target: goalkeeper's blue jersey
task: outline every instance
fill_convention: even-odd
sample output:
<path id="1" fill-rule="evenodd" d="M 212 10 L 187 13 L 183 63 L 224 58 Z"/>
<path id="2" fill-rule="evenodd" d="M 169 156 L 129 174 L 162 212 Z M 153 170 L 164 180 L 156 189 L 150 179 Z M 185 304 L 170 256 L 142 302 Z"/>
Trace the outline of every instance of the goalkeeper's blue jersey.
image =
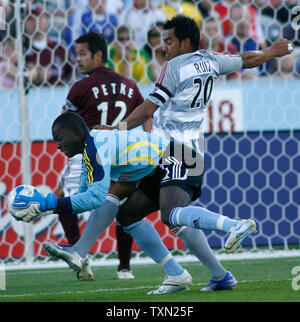
<path id="1" fill-rule="evenodd" d="M 103 204 L 106 198 L 110 185 L 110 181 L 128 181 L 126 182 L 138 181 L 148 175 L 152 174 L 158 165 L 169 142 L 163 138 L 137 128 L 132 130 L 124 131 L 112 130 L 114 131 L 92 130 L 87 133 L 85 141 L 85 147 L 83 155 L 82 173 L 78 193 L 70 197 L 72 207 L 74 213 L 78 213 L 97 208 Z"/>

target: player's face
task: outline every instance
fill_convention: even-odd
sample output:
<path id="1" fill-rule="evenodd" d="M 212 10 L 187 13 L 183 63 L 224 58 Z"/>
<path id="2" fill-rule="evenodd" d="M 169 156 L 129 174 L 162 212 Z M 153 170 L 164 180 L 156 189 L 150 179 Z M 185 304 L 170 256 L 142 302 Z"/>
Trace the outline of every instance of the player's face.
<path id="1" fill-rule="evenodd" d="M 94 71 L 96 67 L 95 56 L 92 58 L 92 54 L 89 50 L 88 47 L 88 43 L 78 43 L 80 44 L 76 44 L 75 48 L 76 56 L 76 62 L 80 73 L 85 74 L 90 74 Z"/>
<path id="2" fill-rule="evenodd" d="M 170 29 L 168 30 L 164 30 L 163 33 L 163 45 L 162 49 L 166 60 L 171 60 L 171 59 L 180 55 L 183 54 L 183 53 L 179 39 L 175 36 L 174 29 Z"/>
<path id="3" fill-rule="evenodd" d="M 57 149 L 61 150 L 67 157 L 71 157 L 75 155 L 83 152 L 83 149 L 82 138 L 68 128 L 62 128 L 58 126 L 52 128 L 52 135 L 54 139 L 57 143 Z"/>

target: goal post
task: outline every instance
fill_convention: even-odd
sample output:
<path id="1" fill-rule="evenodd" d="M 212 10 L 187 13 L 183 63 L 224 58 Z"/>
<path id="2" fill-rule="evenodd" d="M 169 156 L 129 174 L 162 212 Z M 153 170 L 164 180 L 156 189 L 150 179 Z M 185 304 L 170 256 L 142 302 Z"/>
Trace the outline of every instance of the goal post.
<path id="1" fill-rule="evenodd" d="M 283 2 L 278 9 L 264 5 L 258 5 L 259 1 L 252 0 L 245 7 L 260 27 L 259 39 L 269 45 L 275 41 L 274 30 L 278 32 L 278 37 L 284 37 L 286 28 L 290 28 L 290 36 L 296 45 L 295 52 L 286 59 L 276 59 L 261 69 L 255 69 L 250 73 L 240 71 L 231 77 L 221 77 L 215 82 L 210 105 L 202 126 L 205 134 L 205 174 L 203 180 L 201 197 L 193 203 L 236 219 L 253 218 L 257 223 L 258 232 L 243 241 L 243 246 L 252 253 L 264 249 L 269 251 L 299 249 L 300 239 L 300 190 L 299 186 L 300 172 L 300 115 L 299 108 L 300 96 L 299 77 L 300 55 L 298 31 L 293 29 L 292 19 L 294 10 Z M 32 1 L 25 9 L 23 0 L 18 0 L 9 5 L 11 10 L 0 11 L 0 23 L 3 27 L 3 12 L 10 13 L 11 17 L 6 17 L 6 30 L 0 32 L 1 41 L 0 80 L 0 263 L 14 267 L 21 263 L 40 263 L 50 265 L 49 260 L 42 248 L 43 242 L 68 243 L 57 215 L 44 217 L 31 224 L 18 223 L 7 212 L 7 195 L 15 187 L 21 184 L 31 184 L 40 188 L 45 194 L 51 191 L 57 192 L 58 179 L 67 159 L 57 148 L 51 134 L 51 124 L 60 113 L 70 86 L 79 75 L 75 75 L 75 63 L 73 55 L 73 39 L 70 43 L 65 35 L 71 31 L 75 39 L 79 32 L 72 24 L 80 24 L 80 18 L 86 9 L 78 6 L 79 1 Z M 146 55 L 142 48 L 135 47 L 132 61 L 124 54 L 117 63 L 114 42 L 109 42 L 109 66 L 120 72 L 121 65 L 129 62 L 129 77 L 135 79 L 145 99 L 154 87 L 153 79 L 148 75 L 156 57 L 145 60 Z M 117 246 L 114 222 L 99 238 L 90 251 L 93 260 L 116 258 Z M 146 218 L 157 230 L 166 246 L 174 253 L 179 253 L 189 258 L 182 242 L 161 221 L 158 213 L 153 213 Z M 205 231 L 209 243 L 217 253 L 222 253 L 226 235 L 220 232 Z M 126 2 L 128 7 L 121 8 L 122 1 L 116 1 L 116 7 L 111 6 L 112 1 L 107 1 L 109 13 L 120 18 L 124 10 L 131 7 L 130 1 Z M 202 7 L 202 37 L 205 33 L 205 22 L 219 13 L 217 8 L 206 16 Z M 17 77 L 13 77 L 1 67 L 10 60 L 17 69 Z M 288 16 L 284 22 L 280 22 L 268 13 L 287 10 Z M 79 214 L 80 232 L 84 229 L 89 213 Z M 46 34 L 48 43 L 45 49 L 43 41 L 34 42 L 37 31 L 42 35 Z M 134 242 L 133 251 L 136 258 L 142 259 L 143 253 Z M 219 18 L 219 22 L 233 23 L 229 12 Z M 117 28 L 109 22 L 106 32 L 113 30 L 113 37 L 117 40 Z M 258 47 L 258 41 L 253 31 L 258 25 L 252 25 L 251 34 Z M 158 43 L 151 49 L 156 50 L 162 43 Z M 195 10 L 201 2 L 195 0 Z M 146 71 L 140 73 L 143 63 Z M 227 36 L 228 43 L 235 43 Z M 47 52 L 43 58 L 41 52 Z"/>
<path id="2" fill-rule="evenodd" d="M 25 51 L 23 47 L 24 37 L 23 31 L 25 28 L 25 2 L 22 0 L 17 0 L 15 5 L 16 27 L 16 38 L 17 60 L 18 70 L 19 74 L 18 77 L 20 122 L 21 144 L 21 164 L 22 184 L 31 185 L 31 152 L 30 129 L 30 123 L 29 108 L 25 80 L 26 82 L 26 69 L 24 57 Z M 27 262 L 33 261 L 34 257 L 34 241 L 33 226 L 24 223 L 24 257 Z"/>

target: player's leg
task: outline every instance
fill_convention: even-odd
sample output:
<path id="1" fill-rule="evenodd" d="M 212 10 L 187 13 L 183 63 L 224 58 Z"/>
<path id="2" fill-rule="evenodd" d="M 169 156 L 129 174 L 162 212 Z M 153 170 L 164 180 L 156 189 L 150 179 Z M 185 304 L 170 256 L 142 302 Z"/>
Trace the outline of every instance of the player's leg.
<path id="1" fill-rule="evenodd" d="M 175 228 L 173 227 L 172 231 L 184 242 L 185 247 L 191 251 L 203 264 L 207 268 L 210 273 L 213 280 L 221 280 L 227 275 L 227 271 L 221 264 L 214 254 L 208 243 L 206 238 L 202 230 L 191 228 L 193 227 L 183 226 L 185 227 Z M 174 205 L 181 206 L 189 205 L 192 197 L 192 189 L 183 189 L 177 186 L 172 185 L 162 187 L 160 191 L 160 205 L 161 213 L 163 216 L 171 211 L 172 211 Z"/>
<path id="2" fill-rule="evenodd" d="M 94 244 L 107 227 L 109 227 L 116 217 L 118 209 L 120 202 L 119 200 L 125 198 L 132 193 L 135 188 L 136 183 L 125 183 L 111 182 L 111 183 L 108 195 L 104 203 L 101 207 L 96 209 L 92 211 L 89 217 L 86 225 L 81 237 L 76 244 L 72 246 L 72 250 L 78 253 L 82 258 L 86 257 L 90 249 Z"/>
<path id="3" fill-rule="evenodd" d="M 79 186 L 81 170 L 82 155 L 76 155 L 69 159 L 59 178 L 58 195 L 62 197 L 65 196 L 69 196 L 77 192 Z M 70 245 L 76 244 L 80 238 L 80 232 L 78 218 L 78 214 L 68 213 L 59 213 L 59 219 L 61 223 L 66 237 Z M 81 280 L 94 280 L 93 273 L 88 259 L 86 259 L 80 271 L 76 276 Z"/>
<path id="4" fill-rule="evenodd" d="M 189 226 L 198 229 L 219 230 L 231 233 L 230 234 L 225 244 L 225 250 L 227 253 L 231 253 L 238 249 L 243 239 L 250 234 L 256 231 L 256 226 L 255 222 L 251 219 L 243 220 L 235 220 L 217 213 L 215 213 L 204 208 L 196 206 L 188 206 L 186 207 L 178 207 L 173 209 L 169 215 L 165 214 L 164 218 L 164 222 L 178 227 L 183 226 Z"/>
<path id="5" fill-rule="evenodd" d="M 77 214 L 67 214 L 63 213 L 65 214 L 58 214 L 58 217 L 64 231 L 66 237 L 70 245 L 73 245 L 79 240 L 80 236 L 80 232 L 79 227 L 78 218 Z M 64 197 L 65 195 L 61 183 L 59 183 L 58 190 L 58 197 Z"/>
<path id="6" fill-rule="evenodd" d="M 129 197 L 118 213 L 117 220 L 124 226 L 124 230 L 132 236 L 139 247 L 144 250 L 144 252 L 156 262 L 162 266 L 167 274 L 167 277 L 162 284 L 157 290 L 149 292 L 149 294 L 158 294 L 176 292 L 187 288 L 191 285 L 192 279 L 188 272 L 181 267 L 175 260 L 161 240 L 159 235 L 155 229 L 150 223 L 142 219 L 147 215 L 157 210 L 158 210 L 158 203 L 138 189 L 134 194 Z M 148 188 L 153 190 L 153 186 L 151 184 Z"/>
<path id="7" fill-rule="evenodd" d="M 79 186 L 81 171 L 81 167 L 82 155 L 76 155 L 69 159 L 66 165 L 62 171 L 59 178 L 58 191 L 58 197 L 67 197 L 77 192 Z M 60 213 L 59 218 L 66 237 L 70 245 L 74 244 L 79 240 L 80 236 L 80 232 L 79 227 L 78 218 L 77 214 L 71 214 Z"/>
<path id="8" fill-rule="evenodd" d="M 119 279 L 130 279 L 134 278 L 134 276 L 131 270 L 130 263 L 132 248 L 133 239 L 132 239 L 131 235 L 126 233 L 121 225 L 117 221 L 116 226 L 116 237 L 117 241 L 118 253 L 119 264 L 117 270 L 117 275 Z"/>
<path id="9" fill-rule="evenodd" d="M 81 273 L 82 269 L 86 262 L 86 257 L 90 249 L 99 237 L 110 224 L 112 223 L 116 216 L 119 205 L 119 198 L 109 193 L 102 207 L 96 209 L 91 212 L 84 230 L 80 238 L 75 245 L 70 247 L 58 246 L 49 242 L 44 243 L 43 247 L 48 252 L 50 256 L 58 257 L 66 261 L 70 267 Z M 118 195 L 122 199 L 132 192 L 133 187 L 132 184 L 125 184 L 111 183 L 110 191 Z"/>
<path id="10" fill-rule="evenodd" d="M 225 251 L 228 253 L 234 252 L 239 246 L 243 239 L 251 233 L 256 231 L 256 225 L 254 221 L 250 219 L 246 220 L 235 220 L 208 210 L 202 207 L 186 205 L 172 208 L 174 200 L 176 205 L 176 197 L 179 197 L 180 193 L 177 193 L 175 198 L 172 191 L 171 185 L 181 187 L 187 191 L 193 188 L 201 187 L 201 181 L 204 170 L 204 160 L 202 155 L 192 148 L 187 148 L 179 142 L 171 142 L 163 157 L 163 167 L 167 174 L 162 178 L 161 183 L 160 201 L 161 217 L 163 222 L 168 225 L 178 227 L 187 226 L 197 229 L 220 230 L 231 233 L 230 234 L 225 244 Z M 184 155 L 188 152 L 187 156 L 194 156 L 187 160 Z M 168 189 L 170 192 L 164 194 L 164 189 Z M 194 167 L 187 165 L 191 163 Z M 190 161 L 194 161 L 193 165 Z"/>
<path id="11" fill-rule="evenodd" d="M 200 197 L 201 193 L 201 184 L 204 171 L 204 165 L 203 154 L 195 153 L 190 150 L 188 156 L 193 155 L 197 171 L 190 176 L 191 172 L 187 170 L 186 163 L 178 161 L 175 156 L 179 156 L 180 160 L 183 160 L 184 154 L 187 150 L 182 150 L 182 145 L 172 141 L 163 159 L 163 165 L 166 175 L 162 177 L 160 185 L 160 205 L 162 221 L 166 223 L 178 237 L 182 239 L 186 248 L 190 250 L 204 265 L 208 269 L 211 274 L 211 281 L 219 281 L 210 286 L 211 290 L 218 288 L 223 289 L 233 287 L 236 283 L 234 277 L 228 272 L 224 268 L 217 259 L 212 251 L 202 230 L 192 228 L 188 226 L 176 227 L 172 226 L 168 221 L 169 215 L 174 207 L 185 207 L 189 205 L 191 201 Z"/>

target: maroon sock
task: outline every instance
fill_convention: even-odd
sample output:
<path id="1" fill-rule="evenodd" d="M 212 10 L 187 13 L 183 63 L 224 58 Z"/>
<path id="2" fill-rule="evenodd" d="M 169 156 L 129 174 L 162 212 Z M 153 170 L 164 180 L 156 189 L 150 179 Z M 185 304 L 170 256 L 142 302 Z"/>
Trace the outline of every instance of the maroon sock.
<path id="1" fill-rule="evenodd" d="M 116 225 L 116 233 L 118 248 L 118 254 L 119 262 L 118 271 L 123 270 L 121 269 L 126 269 L 130 270 L 130 263 L 132 244 L 133 240 L 131 236 L 125 232 L 123 230 L 122 226 L 118 225 Z"/>
<path id="2" fill-rule="evenodd" d="M 59 214 L 59 219 L 61 223 L 67 239 L 70 245 L 74 245 L 79 239 L 80 237 L 80 233 L 77 214 Z"/>

